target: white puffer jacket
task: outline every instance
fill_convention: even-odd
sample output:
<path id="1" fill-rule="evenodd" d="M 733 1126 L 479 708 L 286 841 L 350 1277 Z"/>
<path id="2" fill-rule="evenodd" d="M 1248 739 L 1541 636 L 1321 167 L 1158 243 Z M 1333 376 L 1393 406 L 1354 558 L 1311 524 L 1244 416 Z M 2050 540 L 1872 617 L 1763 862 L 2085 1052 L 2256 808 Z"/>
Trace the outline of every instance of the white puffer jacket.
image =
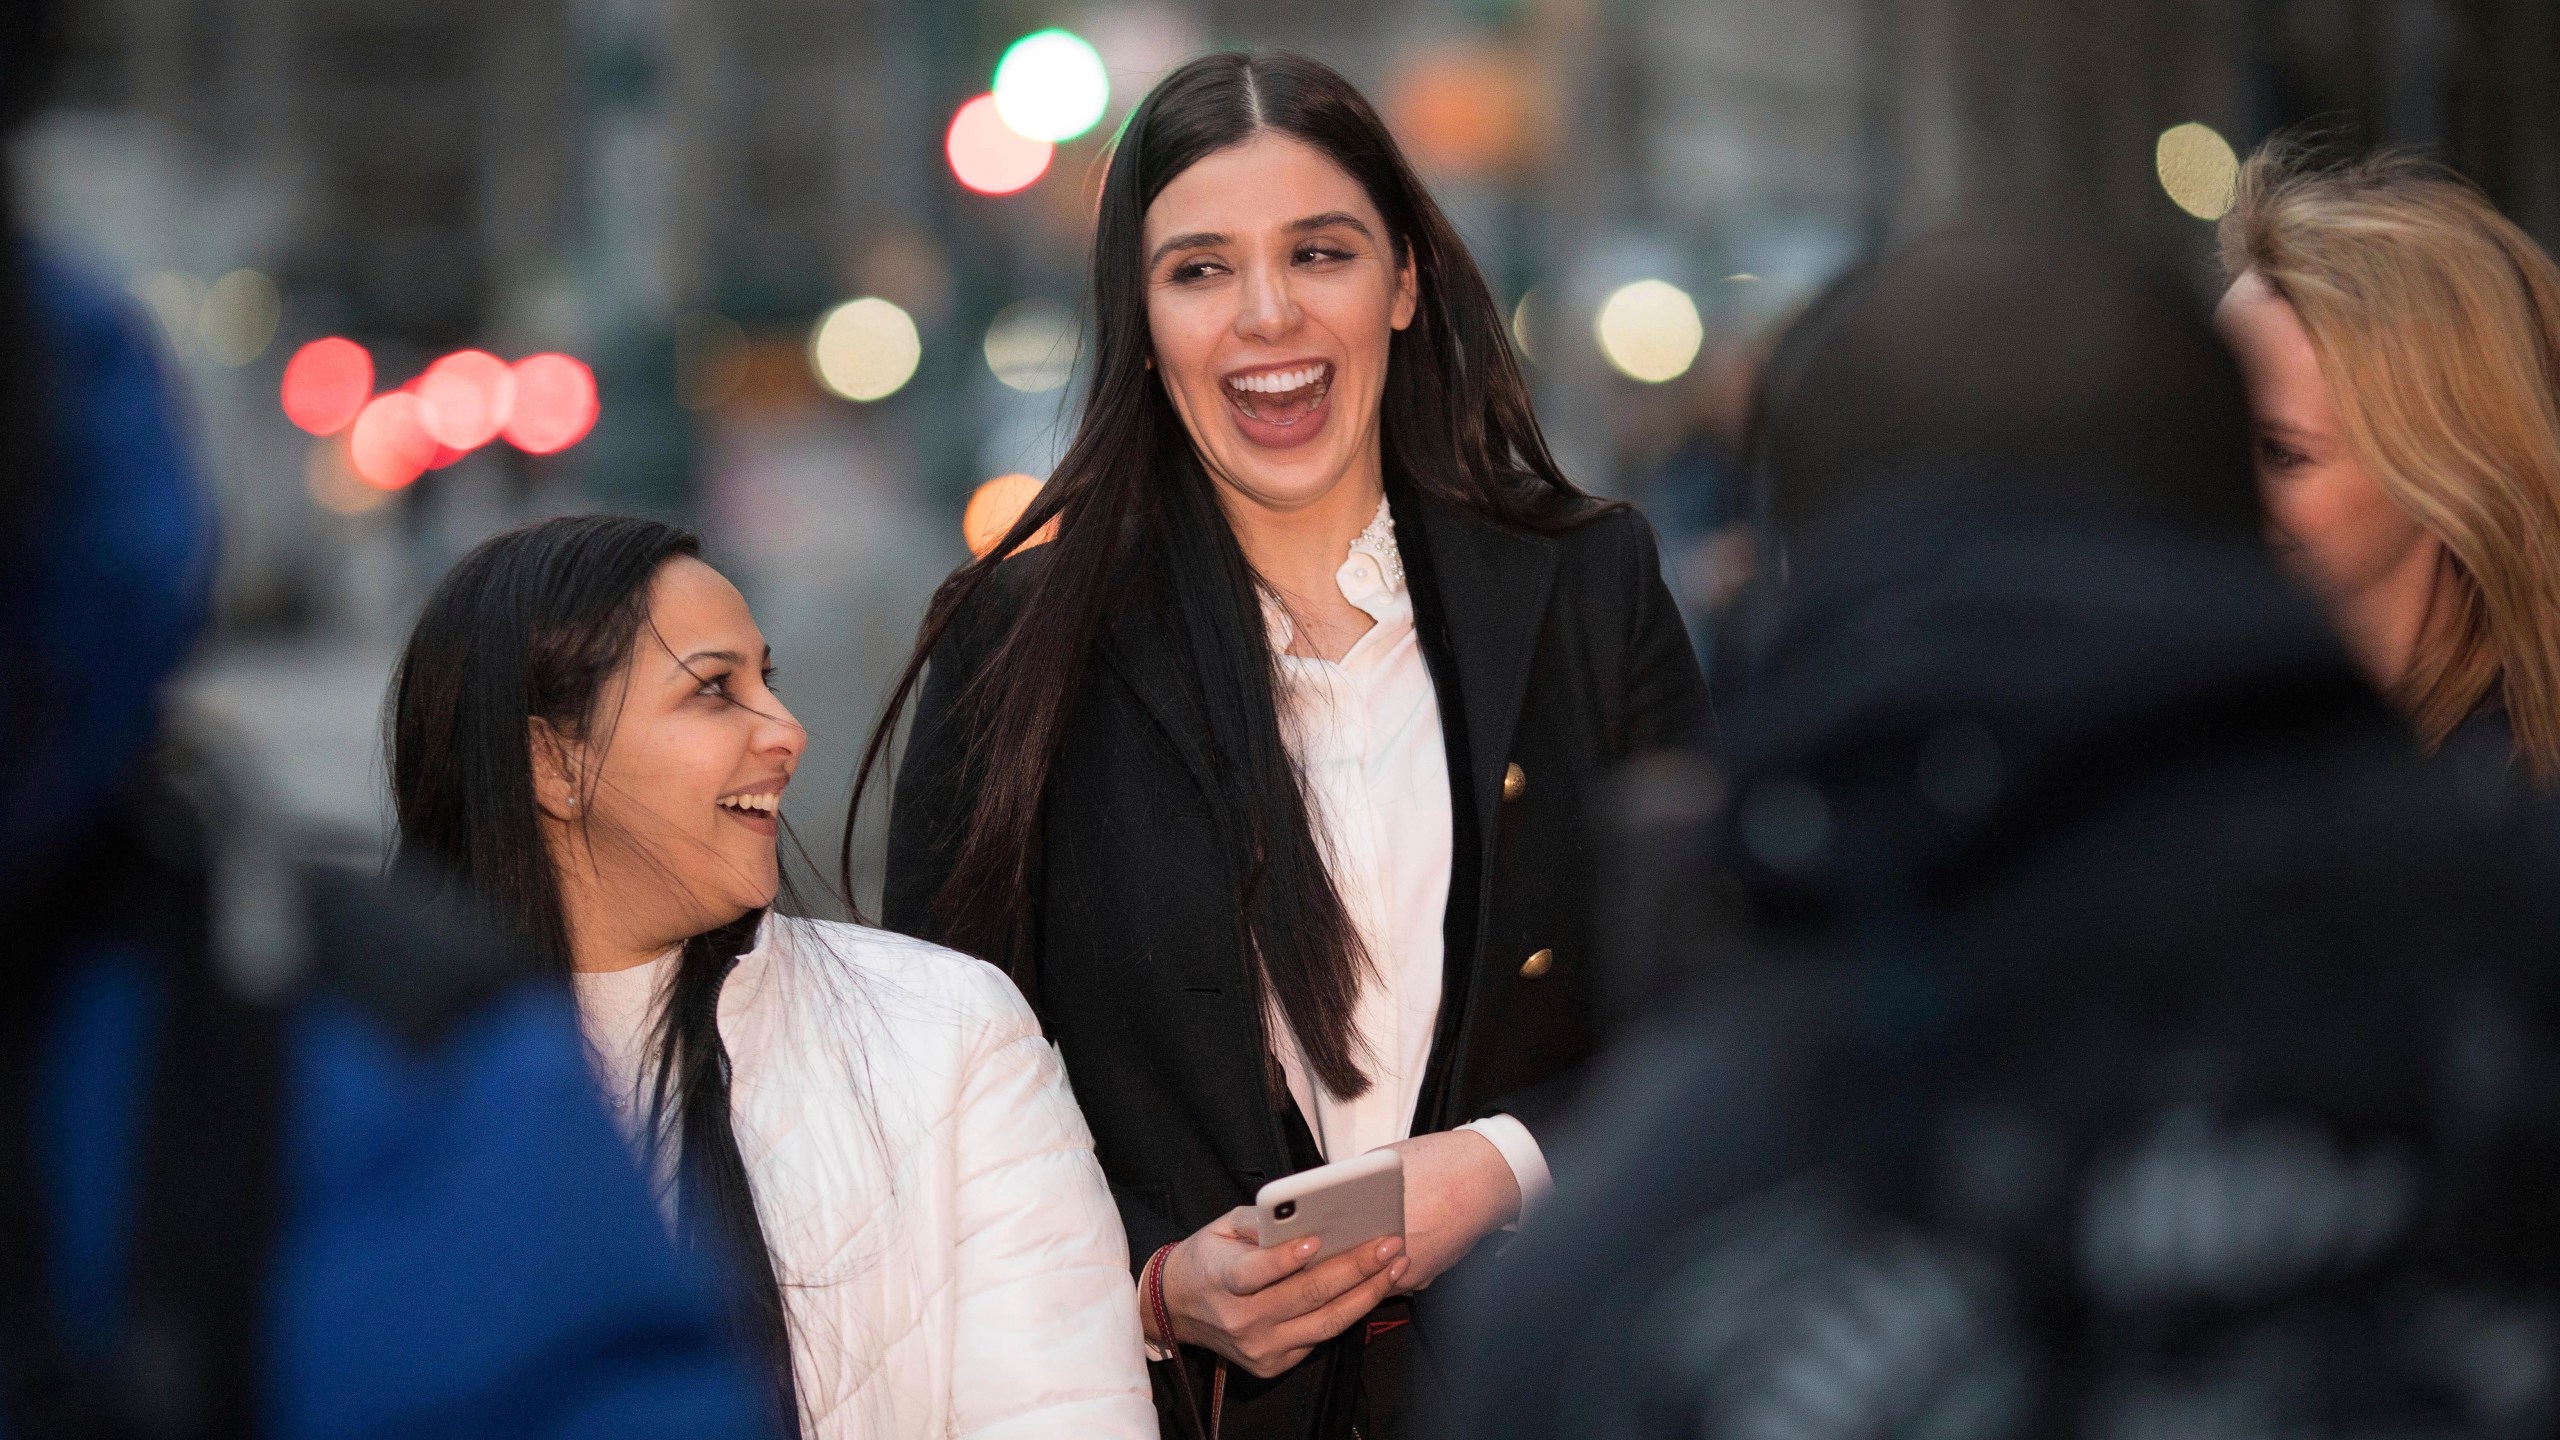
<path id="1" fill-rule="evenodd" d="M 1015 988 L 993 966 L 923 942 L 858 926 L 773 918 L 731 974 L 720 997 L 719 1026 L 731 1059 L 733 1124 L 786 1299 L 806 1434 L 824 1439 L 1157 1437 L 1124 1234 L 1060 1062 Z M 674 972 L 673 955 L 635 970 L 578 977 L 579 1004 L 609 1097 L 634 1138 L 657 993 Z"/>

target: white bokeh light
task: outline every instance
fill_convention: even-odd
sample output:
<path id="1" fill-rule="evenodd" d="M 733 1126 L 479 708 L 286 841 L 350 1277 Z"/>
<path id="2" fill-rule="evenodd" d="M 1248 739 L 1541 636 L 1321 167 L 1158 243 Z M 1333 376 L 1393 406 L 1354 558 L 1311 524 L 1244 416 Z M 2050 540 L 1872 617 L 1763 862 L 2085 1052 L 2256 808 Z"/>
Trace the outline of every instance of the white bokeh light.
<path id="1" fill-rule="evenodd" d="M 1703 325 L 1693 299 L 1678 287 L 1660 279 L 1644 279 L 1618 288 L 1605 299 L 1595 321 L 1595 337 L 1606 359 L 1625 376 L 1648 383 L 1664 383 L 1683 374 L 1692 366 L 1704 340 Z"/>
<path id="2" fill-rule="evenodd" d="M 884 298 L 862 297 L 834 307 L 823 316 L 811 335 L 810 353 L 813 370 L 822 384 L 835 395 L 858 402 L 875 402 L 895 393 L 913 377 L 921 357 L 921 340 L 916 326 L 906 311 Z"/>

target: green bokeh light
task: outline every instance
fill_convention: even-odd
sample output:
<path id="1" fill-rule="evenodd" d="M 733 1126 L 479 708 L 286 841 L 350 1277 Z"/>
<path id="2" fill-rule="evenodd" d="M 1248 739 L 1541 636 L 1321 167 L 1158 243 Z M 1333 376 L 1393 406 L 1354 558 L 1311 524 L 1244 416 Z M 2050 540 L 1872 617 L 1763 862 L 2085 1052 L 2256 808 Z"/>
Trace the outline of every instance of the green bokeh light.
<path id="1" fill-rule="evenodd" d="M 1027 138 L 1063 144 L 1087 132 L 1101 119 L 1109 104 L 1109 79 L 1100 55 L 1087 41 L 1067 30 L 1051 28 L 1022 37 L 1007 49 L 995 71 L 993 89 L 999 114 L 1007 126 Z"/>

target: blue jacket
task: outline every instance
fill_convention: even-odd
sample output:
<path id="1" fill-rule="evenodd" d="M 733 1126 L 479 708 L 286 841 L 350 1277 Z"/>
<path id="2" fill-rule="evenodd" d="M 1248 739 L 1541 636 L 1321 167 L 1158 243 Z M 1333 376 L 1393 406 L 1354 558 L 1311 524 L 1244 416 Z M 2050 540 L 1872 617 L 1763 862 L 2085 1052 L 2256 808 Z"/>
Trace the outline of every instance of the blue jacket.
<path id="1" fill-rule="evenodd" d="M 628 1156 L 592 1093 L 569 996 L 556 984 L 515 985 L 422 1042 L 327 989 L 315 990 L 285 1015 L 282 1211 L 263 1300 L 258 1397 L 268 1432 L 279 1437 L 505 1436 L 738 1437 L 767 1434 L 739 1361 L 724 1339 L 708 1277 L 673 1250 Z M 34 858 L 61 845 L 135 764 L 155 721 L 153 696 L 189 646 L 204 613 L 211 530 L 171 425 L 164 379 L 145 333 L 111 295 L 58 266 L 36 263 L 35 311 L 51 382 L 53 479 L 23 563 L 0 582 L 0 636 L 34 659 L 46 710 L 82 721 L 0 736 L 0 894 L 15 888 Z M 56 1328 L 74 1352 L 106 1356 L 122 1331 L 151 1064 L 171 982 L 164 957 L 116 940 L 53 958 L 67 968 L 39 1040 L 36 1140 Z"/>
<path id="2" fill-rule="evenodd" d="M 740 1364 L 723 1342 L 705 1275 L 674 1253 L 622 1145 L 597 1105 L 565 991 L 525 984 L 421 1050 L 351 1002 L 324 994 L 296 1006 L 288 1018 L 284 1217 L 272 1261 L 260 1388 L 270 1434 L 282 1440 L 412 1436 L 711 1437 L 764 1435 Z M 119 946 L 83 955 L 70 975 L 45 1039 L 39 1133 L 61 1326 L 72 1345 L 103 1358 L 119 1333 L 152 1045 L 165 987 L 156 957 Z"/>

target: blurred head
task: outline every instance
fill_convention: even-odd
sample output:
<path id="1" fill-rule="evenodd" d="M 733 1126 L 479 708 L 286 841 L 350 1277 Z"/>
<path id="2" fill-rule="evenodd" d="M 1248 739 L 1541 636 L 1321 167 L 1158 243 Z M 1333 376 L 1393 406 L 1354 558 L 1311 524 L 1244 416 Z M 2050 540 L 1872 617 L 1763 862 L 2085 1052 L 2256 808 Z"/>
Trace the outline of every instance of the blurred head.
<path id="1" fill-rule="evenodd" d="M 475 889 L 565 968 L 578 952 L 645 958 L 769 905 L 778 887 L 778 803 L 806 743 L 802 729 L 769 687 L 770 654 L 737 589 L 699 558 L 691 535 L 648 519 L 595 516 L 550 520 L 492 539 L 464 558 L 431 596 L 400 663 L 391 704 L 391 772 L 403 850 Z"/>
<path id="2" fill-rule="evenodd" d="M 2246 536 L 2258 522 L 2247 484 L 2247 420 L 2240 380 L 2201 303 L 2171 270 L 2126 256 L 2075 233 L 2028 223 L 1979 223 L 1940 232 L 1852 274 L 1830 290 L 1782 340 L 1765 380 L 1756 450 L 1779 524 L 1799 539 L 1881 506 L 1918 502 L 1953 503 Z"/>
<path id="3" fill-rule="evenodd" d="M 0 145 L 0 436 L 0 637 L 11 661 L 0 675 L 0 893 L 45 884 L 43 877 L 83 853 L 78 841 L 115 812 L 107 803 L 148 756 L 160 720 L 160 688 L 184 661 L 210 610 L 214 528 L 208 503 L 183 444 L 154 333 L 126 297 L 46 255 L 19 226 L 18 195 Z M 0 5 L 0 142 L 11 137 L 47 98 L 60 59 L 63 7 L 49 0 Z"/>
<path id="4" fill-rule="evenodd" d="M 2421 159 L 2388 155 L 2328 164 L 2279 141 L 2251 157 L 2221 228 L 2222 261 L 2233 282 L 2219 317 L 2249 371 L 2259 481 L 2277 544 L 2344 619 L 2369 625 L 2374 604 L 2416 608 L 2401 619 L 2416 646 L 2385 680 L 2424 741 L 2432 747 L 2485 702 L 2503 702 L 2525 765 L 2544 782 L 2560 774 L 2560 370 L 2560 268 L 2468 183 Z"/>

